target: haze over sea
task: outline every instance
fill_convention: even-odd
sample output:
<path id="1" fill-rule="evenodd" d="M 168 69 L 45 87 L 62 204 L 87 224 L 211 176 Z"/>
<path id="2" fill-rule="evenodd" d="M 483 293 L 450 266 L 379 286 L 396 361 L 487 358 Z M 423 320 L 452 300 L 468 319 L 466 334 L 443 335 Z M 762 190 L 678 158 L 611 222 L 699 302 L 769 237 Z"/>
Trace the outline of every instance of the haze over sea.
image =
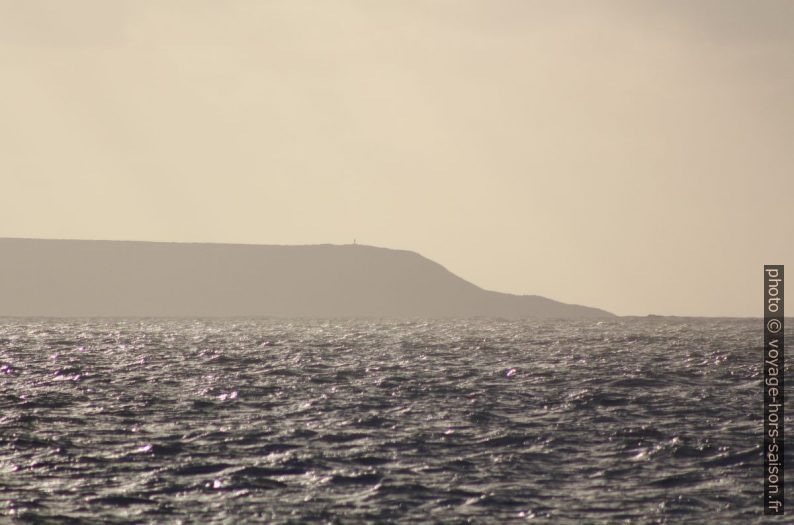
<path id="1" fill-rule="evenodd" d="M 6 319 L 0 319 L 0 519 L 52 522 L 158 523 L 447 522 L 498 523 L 529 520 L 541 523 L 762 523 L 762 321 L 751 319 L 622 318 L 581 321 L 529 320 L 324 320 Z"/>

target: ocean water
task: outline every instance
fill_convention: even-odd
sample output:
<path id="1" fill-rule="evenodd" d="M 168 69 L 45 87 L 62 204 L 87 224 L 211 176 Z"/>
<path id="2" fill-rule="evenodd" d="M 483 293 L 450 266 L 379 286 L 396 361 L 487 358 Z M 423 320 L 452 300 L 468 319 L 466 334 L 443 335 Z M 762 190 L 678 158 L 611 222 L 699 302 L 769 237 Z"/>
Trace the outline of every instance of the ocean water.
<path id="1" fill-rule="evenodd" d="M 0 521 L 122 523 L 358 523 L 762 523 L 762 321 L 649 318 L 600 321 L 458 321 L 0 319 Z"/>

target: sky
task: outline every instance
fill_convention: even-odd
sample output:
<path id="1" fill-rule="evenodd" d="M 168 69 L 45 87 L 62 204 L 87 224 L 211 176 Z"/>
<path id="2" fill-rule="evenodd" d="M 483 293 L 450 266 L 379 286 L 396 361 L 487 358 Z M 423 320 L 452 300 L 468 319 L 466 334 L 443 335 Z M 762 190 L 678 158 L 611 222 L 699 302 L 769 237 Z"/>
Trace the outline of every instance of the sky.
<path id="1" fill-rule="evenodd" d="M 786 0 L 617 1 L 439 0 L 351 1 L 0 0 L 0 237 L 97 239 L 274 244 L 358 243 L 417 251 L 483 288 L 594 306 L 622 315 L 762 316 L 764 264 L 794 264 L 794 3 Z"/>

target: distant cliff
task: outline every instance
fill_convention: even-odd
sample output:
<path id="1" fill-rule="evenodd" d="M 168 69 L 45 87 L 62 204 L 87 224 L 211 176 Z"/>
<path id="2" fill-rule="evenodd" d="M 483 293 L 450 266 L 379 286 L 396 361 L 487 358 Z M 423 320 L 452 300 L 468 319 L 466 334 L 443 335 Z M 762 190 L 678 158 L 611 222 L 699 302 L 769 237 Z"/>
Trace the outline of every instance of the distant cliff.
<path id="1" fill-rule="evenodd" d="M 612 317 L 608 312 L 594 308 L 566 304 L 537 296 L 520 296 L 483 290 L 446 270 L 442 266 L 413 252 L 358 245 L 322 245 L 296 246 L 13 239 L 0 239 L 0 316 L 192 316 L 359 317 L 546 317 L 575 318 Z"/>

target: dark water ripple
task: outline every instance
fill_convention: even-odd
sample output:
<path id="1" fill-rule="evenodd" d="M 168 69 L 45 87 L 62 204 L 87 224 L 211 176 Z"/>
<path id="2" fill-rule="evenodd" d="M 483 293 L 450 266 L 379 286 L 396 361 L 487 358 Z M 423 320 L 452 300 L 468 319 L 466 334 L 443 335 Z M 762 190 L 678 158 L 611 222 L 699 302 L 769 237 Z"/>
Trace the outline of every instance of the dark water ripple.
<path id="1" fill-rule="evenodd" d="M 240 523 L 364 522 L 581 523 L 761 523 L 761 322 L 756 320 L 624 319 L 603 322 L 179 320 L 5 320 L 0 320 L 0 519 L 41 522 Z"/>

